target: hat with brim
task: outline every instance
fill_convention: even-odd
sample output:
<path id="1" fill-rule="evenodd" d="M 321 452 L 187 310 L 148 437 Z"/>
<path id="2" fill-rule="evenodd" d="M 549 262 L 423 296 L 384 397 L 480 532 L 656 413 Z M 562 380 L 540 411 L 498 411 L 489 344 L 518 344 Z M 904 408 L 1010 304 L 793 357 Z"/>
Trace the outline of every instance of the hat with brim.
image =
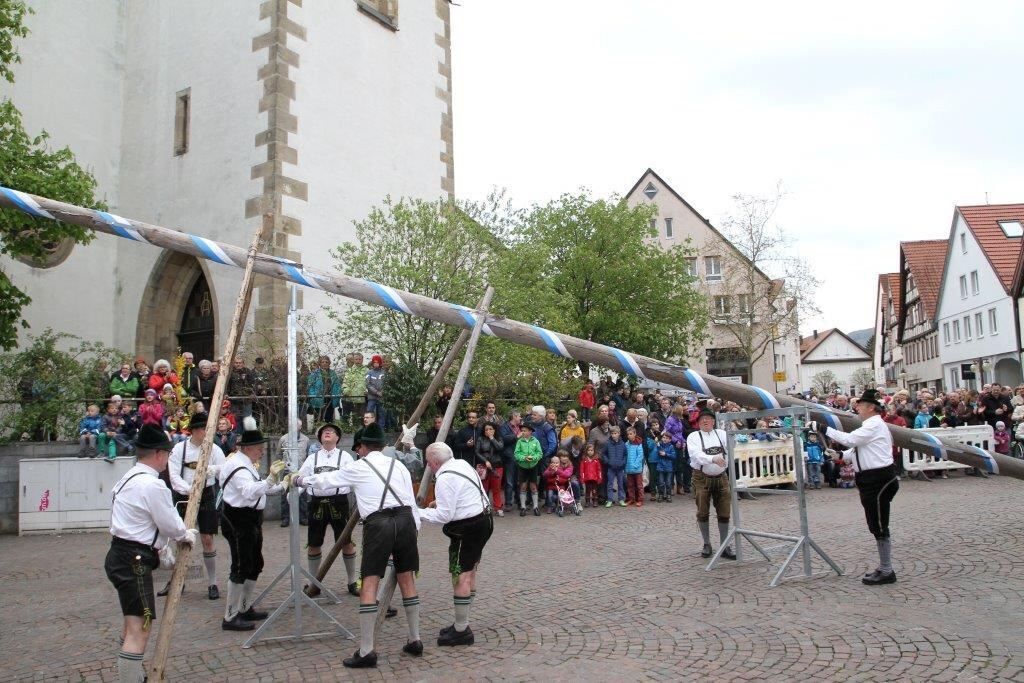
<path id="1" fill-rule="evenodd" d="M 197 413 L 192 416 L 189 421 L 189 429 L 205 429 L 208 423 L 208 415 L 204 412 L 202 413 Z"/>
<path id="2" fill-rule="evenodd" d="M 267 442 L 268 440 L 259 429 L 244 430 L 241 437 L 236 444 L 240 447 L 263 444 Z"/>
<path id="3" fill-rule="evenodd" d="M 163 429 L 151 424 L 145 424 L 139 431 L 134 443 L 136 449 L 151 450 L 162 450 L 169 451 L 173 448 L 173 444 Z"/>
<path id="4" fill-rule="evenodd" d="M 319 428 L 316 435 L 318 441 L 321 440 L 321 437 L 324 430 L 329 428 L 334 430 L 335 434 L 340 440 L 341 434 L 341 429 L 336 424 L 330 423 L 326 423 Z"/>
<path id="5" fill-rule="evenodd" d="M 379 447 L 385 445 L 385 436 L 381 427 L 376 423 L 372 423 L 365 427 L 360 437 L 360 444 L 372 447 L 375 446 Z"/>
<path id="6" fill-rule="evenodd" d="M 702 409 L 699 414 L 698 419 L 706 417 L 710 417 L 717 420 L 716 414 L 712 411 L 708 409 Z"/>
<path id="7" fill-rule="evenodd" d="M 883 407 L 877 390 L 873 389 L 865 389 L 862 395 L 856 400 L 859 402 L 867 402 L 873 404 L 880 409 Z"/>

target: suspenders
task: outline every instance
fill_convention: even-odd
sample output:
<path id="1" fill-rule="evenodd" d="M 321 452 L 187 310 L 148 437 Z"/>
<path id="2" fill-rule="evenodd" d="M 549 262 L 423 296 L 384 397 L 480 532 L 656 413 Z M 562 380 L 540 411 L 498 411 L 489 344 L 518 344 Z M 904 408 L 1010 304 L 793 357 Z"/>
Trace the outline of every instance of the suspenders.
<path id="1" fill-rule="evenodd" d="M 462 478 L 474 485 L 480 494 L 483 507 L 482 513 L 490 513 L 491 509 L 486 496 L 480 483 L 461 473 L 454 470 L 446 470 L 438 475 L 439 476 L 445 474 L 453 474 Z"/>
<path id="2" fill-rule="evenodd" d="M 392 476 L 397 457 L 391 456 L 391 461 L 386 479 L 367 458 L 362 459 L 385 485 L 385 487 L 379 504 L 378 511 L 384 509 L 384 504 L 389 491 L 399 504 L 402 505 L 402 501 L 390 484 L 390 480 Z"/>
<path id="3" fill-rule="evenodd" d="M 147 473 L 143 471 L 135 473 L 124 482 L 117 490 L 112 493 L 111 502 L 112 500 L 112 507 L 117 495 L 121 492 L 130 481 L 140 475 Z M 152 542 L 148 545 L 154 546 L 159 536 L 159 528 L 158 528 Z"/>

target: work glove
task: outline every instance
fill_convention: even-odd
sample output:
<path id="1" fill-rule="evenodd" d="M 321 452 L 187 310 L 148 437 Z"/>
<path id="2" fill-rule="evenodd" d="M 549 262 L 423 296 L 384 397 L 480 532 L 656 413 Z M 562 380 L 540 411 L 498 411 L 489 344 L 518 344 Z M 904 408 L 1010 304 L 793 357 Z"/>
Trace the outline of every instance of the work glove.
<path id="1" fill-rule="evenodd" d="M 269 468 L 269 473 L 266 479 L 267 483 L 274 486 L 279 480 L 281 473 L 286 469 L 286 464 L 282 459 L 272 462 Z"/>
<path id="2" fill-rule="evenodd" d="M 185 543 L 192 547 L 194 547 L 198 539 L 199 532 L 195 529 L 187 529 L 185 536 L 180 542 Z"/>
<path id="3" fill-rule="evenodd" d="M 285 475 L 281 481 L 283 488 L 283 493 L 287 493 L 296 475 L 291 473 Z"/>
<path id="4" fill-rule="evenodd" d="M 417 423 L 409 427 L 402 426 L 402 432 L 401 443 L 411 447 L 414 445 L 414 441 L 417 433 L 418 423 Z"/>
<path id="5" fill-rule="evenodd" d="M 176 559 L 172 543 L 168 543 L 158 551 L 159 567 L 162 569 L 171 569 L 174 567 Z"/>

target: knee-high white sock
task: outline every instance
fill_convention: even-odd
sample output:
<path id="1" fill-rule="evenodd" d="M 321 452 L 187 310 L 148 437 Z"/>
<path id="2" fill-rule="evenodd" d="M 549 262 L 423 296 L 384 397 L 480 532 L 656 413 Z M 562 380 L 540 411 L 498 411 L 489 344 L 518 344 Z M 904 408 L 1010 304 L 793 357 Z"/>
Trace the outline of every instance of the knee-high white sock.
<path id="1" fill-rule="evenodd" d="M 520 501 L 520 505 L 522 509 L 526 509 L 526 504 L 527 494 L 524 492 L 520 492 L 519 497 Z"/>
<path id="2" fill-rule="evenodd" d="M 216 561 L 217 553 L 215 550 L 211 552 L 203 551 L 203 560 L 207 577 L 208 585 L 213 586 L 218 585 L 216 571 Z"/>
<path id="3" fill-rule="evenodd" d="M 402 603 L 406 614 L 408 629 L 408 638 L 409 642 L 414 642 L 420 640 L 419 626 L 420 600 L 418 595 L 407 598 L 404 598 Z"/>
<path id="4" fill-rule="evenodd" d="M 227 593 L 224 617 L 224 621 L 229 621 L 235 617 L 239 611 L 239 603 L 243 586 L 229 580 L 227 587 Z"/>
<path id="5" fill-rule="evenodd" d="M 889 572 L 893 571 L 891 561 L 891 542 L 889 538 L 876 538 L 876 542 L 880 559 L 879 569 L 885 572 Z"/>
<path id="6" fill-rule="evenodd" d="M 360 635 L 360 655 L 364 656 L 370 653 L 374 648 L 374 631 L 378 610 L 377 603 L 371 604 L 360 604 L 359 611 Z"/>
<path id="7" fill-rule="evenodd" d="M 117 662 L 118 672 L 118 679 L 120 683 L 142 683 L 145 678 L 143 667 L 143 654 L 129 653 L 122 650 L 118 654 Z"/>
<path id="8" fill-rule="evenodd" d="M 347 583 L 350 584 L 356 582 L 356 567 L 355 563 L 356 555 L 355 553 L 349 554 L 343 553 L 342 555 L 347 577 Z"/>
<path id="9" fill-rule="evenodd" d="M 315 577 L 317 576 L 318 572 L 321 562 L 322 555 L 323 554 L 319 553 L 315 555 L 307 555 L 308 566 L 310 573 Z"/>
<path id="10" fill-rule="evenodd" d="M 246 580 L 242 587 L 241 602 L 239 611 L 243 613 L 249 610 L 252 606 L 253 595 L 255 587 L 255 580 Z"/>
<path id="11" fill-rule="evenodd" d="M 710 545 L 710 529 L 709 522 L 705 521 L 698 521 L 698 526 L 700 530 L 704 544 Z"/>
<path id="12" fill-rule="evenodd" d="M 720 537 L 720 542 L 724 543 L 729 533 L 729 522 L 718 521 L 718 526 Z"/>
<path id="13" fill-rule="evenodd" d="M 469 621 L 472 597 L 461 597 L 456 595 L 454 598 L 454 610 L 455 616 L 454 627 L 456 631 L 463 632 L 469 625 Z"/>

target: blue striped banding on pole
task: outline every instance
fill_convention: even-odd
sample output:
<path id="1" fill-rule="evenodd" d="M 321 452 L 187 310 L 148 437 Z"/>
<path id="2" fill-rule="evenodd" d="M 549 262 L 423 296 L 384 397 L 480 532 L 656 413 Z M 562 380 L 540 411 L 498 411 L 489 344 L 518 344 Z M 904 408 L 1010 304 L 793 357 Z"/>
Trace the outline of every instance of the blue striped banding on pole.
<path id="1" fill-rule="evenodd" d="M 188 235 L 193 242 L 208 259 L 226 265 L 237 266 L 226 254 L 220 246 L 214 241 L 192 234 Z"/>
<path id="2" fill-rule="evenodd" d="M 117 215 L 101 211 L 96 212 L 111 229 L 118 235 L 124 238 L 144 243 L 149 243 L 137 230 L 133 228 L 130 222 L 126 219 Z"/>
<path id="3" fill-rule="evenodd" d="M 323 289 L 323 287 L 315 280 L 313 276 L 302 271 L 294 265 L 282 263 L 282 266 L 291 279 L 298 284 L 317 289 Z"/>
<path id="4" fill-rule="evenodd" d="M 755 386 L 750 386 L 757 393 L 766 409 L 775 409 L 781 407 L 777 399 L 765 390 Z"/>
<path id="5" fill-rule="evenodd" d="M 962 444 L 962 447 L 975 453 L 984 460 L 986 469 L 989 473 L 998 474 L 998 465 L 990 453 L 979 447 L 968 444 Z"/>
<path id="6" fill-rule="evenodd" d="M 411 310 L 402 298 L 393 288 L 377 283 L 370 281 L 366 281 L 374 290 L 382 300 L 385 305 L 394 310 L 411 315 L 413 314 Z"/>
<path id="7" fill-rule="evenodd" d="M 554 354 L 569 359 L 573 358 L 568 352 L 562 341 L 555 334 L 548 330 L 531 324 L 530 326 L 546 345 L 549 351 Z"/>
<path id="8" fill-rule="evenodd" d="M 450 304 L 452 308 L 456 309 L 467 325 L 470 328 L 474 327 L 477 321 L 477 315 L 474 310 L 462 305 L 454 304 Z M 495 335 L 488 324 L 485 322 L 481 329 L 482 333 L 488 336 L 494 337 Z"/>
<path id="9" fill-rule="evenodd" d="M 629 354 L 613 347 L 605 347 L 616 357 L 621 367 L 627 373 L 645 379 L 646 378 L 635 359 Z"/>
<path id="10" fill-rule="evenodd" d="M 838 417 L 826 409 L 822 408 L 820 411 L 825 419 L 825 422 L 831 427 L 838 430 L 842 431 L 843 429 L 842 425 Z"/>
<path id="11" fill-rule="evenodd" d="M 934 450 L 935 459 L 948 460 L 945 447 L 939 439 L 930 433 L 922 432 L 923 437 L 932 443 Z"/>
<path id="12" fill-rule="evenodd" d="M 50 213 L 41 208 L 37 202 L 31 197 L 25 193 L 4 187 L 0 187 L 0 191 L 12 201 L 18 209 L 28 214 L 37 217 L 57 220 Z"/>
<path id="13" fill-rule="evenodd" d="M 711 396 L 712 394 L 705 380 L 696 372 L 691 369 L 687 368 L 682 371 L 693 391 L 704 395 Z"/>

